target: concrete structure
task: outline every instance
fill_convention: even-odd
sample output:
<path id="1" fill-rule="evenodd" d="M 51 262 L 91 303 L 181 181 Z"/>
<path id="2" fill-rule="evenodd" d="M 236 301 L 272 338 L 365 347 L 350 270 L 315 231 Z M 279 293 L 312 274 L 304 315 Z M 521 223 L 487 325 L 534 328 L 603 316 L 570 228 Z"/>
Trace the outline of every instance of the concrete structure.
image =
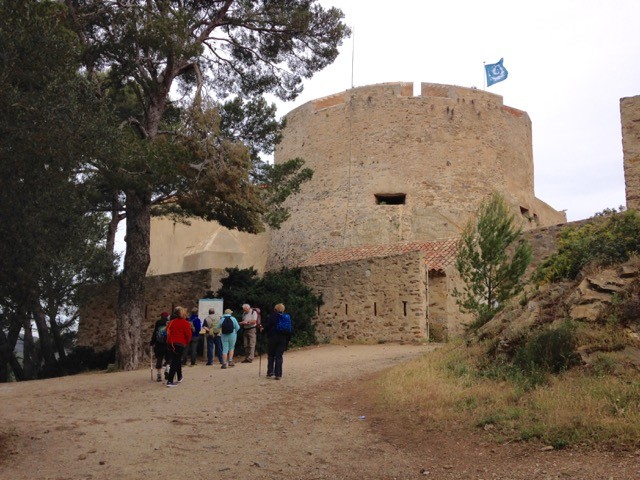
<path id="1" fill-rule="evenodd" d="M 227 267 L 254 268 L 260 273 L 264 272 L 268 251 L 269 233 L 256 235 L 228 229 L 214 222 L 208 222 L 198 219 L 190 219 L 189 224 L 177 223 L 167 218 L 153 218 L 151 224 L 151 259 L 147 275 L 159 275 L 213 268 L 223 269 Z"/>
<path id="2" fill-rule="evenodd" d="M 624 165 L 624 169 L 626 189 L 626 205 L 628 209 L 640 210 L 640 96 L 621 98 L 620 103 Z"/>

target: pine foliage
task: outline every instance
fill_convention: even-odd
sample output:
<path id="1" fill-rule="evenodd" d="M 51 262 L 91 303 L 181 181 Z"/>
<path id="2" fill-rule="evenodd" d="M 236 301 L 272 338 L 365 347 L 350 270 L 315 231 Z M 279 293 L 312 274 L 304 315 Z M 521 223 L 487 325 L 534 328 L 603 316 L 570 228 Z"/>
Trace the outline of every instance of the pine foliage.
<path id="1" fill-rule="evenodd" d="M 521 239 L 522 229 L 515 224 L 515 216 L 510 212 L 504 199 L 499 194 L 494 194 L 482 204 L 477 211 L 476 219 L 468 222 L 458 243 L 458 254 L 456 260 L 456 267 L 465 285 L 463 291 L 453 290 L 456 301 L 463 313 L 473 313 L 475 320 L 469 327 L 473 329 L 478 328 L 487 322 L 503 307 L 505 302 L 521 291 L 523 287 L 523 276 L 532 258 L 531 246 Z"/>

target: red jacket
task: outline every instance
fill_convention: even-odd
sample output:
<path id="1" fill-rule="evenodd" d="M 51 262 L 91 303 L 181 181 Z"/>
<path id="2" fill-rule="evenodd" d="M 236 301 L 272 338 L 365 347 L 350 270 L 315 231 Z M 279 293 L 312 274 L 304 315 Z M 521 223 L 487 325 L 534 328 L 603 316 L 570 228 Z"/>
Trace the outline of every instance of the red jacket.
<path id="1" fill-rule="evenodd" d="M 187 320 L 183 318 L 175 318 L 168 323 L 167 328 L 167 344 L 179 344 L 185 346 L 189 344 L 192 334 L 191 327 L 191 323 Z"/>

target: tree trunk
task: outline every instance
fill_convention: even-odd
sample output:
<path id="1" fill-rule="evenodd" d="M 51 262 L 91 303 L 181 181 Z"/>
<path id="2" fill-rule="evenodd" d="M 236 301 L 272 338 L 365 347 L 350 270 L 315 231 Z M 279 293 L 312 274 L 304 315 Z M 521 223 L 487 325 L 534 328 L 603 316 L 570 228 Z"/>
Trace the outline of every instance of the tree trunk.
<path id="1" fill-rule="evenodd" d="M 106 242 L 106 248 L 109 253 L 113 254 L 115 249 L 115 240 L 119 223 L 123 218 L 121 214 L 122 206 L 115 194 L 112 203 L 111 218 L 108 226 Z"/>
<path id="2" fill-rule="evenodd" d="M 22 367 L 24 379 L 29 380 L 36 378 L 36 374 L 39 369 L 39 365 L 37 363 L 37 356 L 35 350 L 35 346 L 33 338 L 31 319 L 24 311 L 22 315 L 21 315 L 24 333 L 23 354 L 23 360 Z"/>
<path id="3" fill-rule="evenodd" d="M 0 382 L 7 382 L 9 379 L 9 365 L 14 371 L 16 380 L 23 380 L 23 373 L 20 368 L 17 373 L 15 367 L 17 363 L 15 357 L 14 352 L 21 328 L 21 324 L 14 318 L 9 318 L 9 326 L 8 335 L 6 335 L 4 329 L 0 328 Z"/>
<path id="4" fill-rule="evenodd" d="M 45 315 L 39 302 L 35 302 L 33 305 L 33 313 L 39 337 L 40 349 L 42 357 L 44 361 L 44 366 L 45 370 L 52 370 L 56 364 L 56 360 L 51 332 L 50 331 L 46 323 Z"/>
<path id="5" fill-rule="evenodd" d="M 132 370 L 138 368 L 141 358 L 141 330 L 145 307 L 145 281 L 147 269 L 150 262 L 150 228 L 151 192 L 126 191 L 126 249 L 123 272 L 121 276 L 118 300 L 116 346 L 116 363 L 119 368 L 125 370 Z"/>
<path id="6" fill-rule="evenodd" d="M 66 353 L 62 336 L 60 331 L 60 327 L 56 320 L 56 313 L 49 313 L 51 336 L 52 334 L 53 341 L 58 354 L 58 359 L 61 360 L 66 358 Z"/>

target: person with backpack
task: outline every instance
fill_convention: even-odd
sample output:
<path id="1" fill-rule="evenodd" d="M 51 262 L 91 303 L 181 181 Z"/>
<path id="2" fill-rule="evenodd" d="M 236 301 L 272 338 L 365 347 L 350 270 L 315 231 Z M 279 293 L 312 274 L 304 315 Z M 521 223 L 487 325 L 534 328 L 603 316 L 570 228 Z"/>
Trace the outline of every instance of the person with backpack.
<path id="1" fill-rule="evenodd" d="M 223 361 L 221 366 L 222 370 L 235 365 L 233 360 L 235 345 L 237 338 L 237 333 L 240 328 L 238 321 L 232 315 L 233 311 L 230 309 L 226 309 L 219 322 L 217 327 L 221 329 L 222 353 Z"/>
<path id="2" fill-rule="evenodd" d="M 167 336 L 166 329 L 169 318 L 169 312 L 162 312 L 159 319 L 155 323 L 150 342 L 150 345 L 153 349 L 156 360 L 155 367 L 157 371 L 157 376 L 156 380 L 161 383 L 162 377 L 161 372 L 163 365 L 169 362 L 169 355 L 167 349 Z"/>
<path id="3" fill-rule="evenodd" d="M 259 318 L 259 309 L 252 309 L 249 304 L 243 304 L 242 306 L 243 312 L 242 321 L 238 323 L 243 327 L 243 341 L 245 357 L 241 363 L 251 363 L 254 359 L 257 335 L 257 330 Z"/>
<path id="4" fill-rule="evenodd" d="M 167 330 L 167 348 L 171 356 L 171 364 L 166 386 L 169 387 L 174 387 L 183 380 L 182 369 L 182 356 L 184 351 L 189 344 L 192 337 L 191 324 L 187 319 L 187 309 L 183 307 L 176 307 L 174 311 L 175 318 L 168 323 Z M 174 383 L 174 379 L 177 374 L 177 383 Z"/>
<path id="5" fill-rule="evenodd" d="M 201 321 L 198 315 L 198 308 L 194 307 L 191 312 L 189 319 L 191 326 L 192 335 L 191 340 L 188 346 L 188 354 L 190 358 L 190 365 L 192 366 L 196 365 L 197 355 L 198 350 L 200 342 L 202 338 L 200 334 L 202 327 Z M 186 363 L 183 359 L 183 365 Z"/>
<path id="6" fill-rule="evenodd" d="M 203 328 L 205 332 L 207 352 L 207 365 L 213 365 L 214 351 L 215 346 L 215 353 L 219 360 L 220 364 L 222 364 L 222 347 L 220 330 L 218 327 L 218 322 L 216 319 L 214 307 L 209 309 L 209 314 L 203 321 Z"/>
<path id="7" fill-rule="evenodd" d="M 275 377 L 275 380 L 280 380 L 282 376 L 283 354 L 287 348 L 293 332 L 292 322 L 289 314 L 285 313 L 285 305 L 281 303 L 274 306 L 274 311 L 263 325 L 268 341 L 267 377 Z"/>

